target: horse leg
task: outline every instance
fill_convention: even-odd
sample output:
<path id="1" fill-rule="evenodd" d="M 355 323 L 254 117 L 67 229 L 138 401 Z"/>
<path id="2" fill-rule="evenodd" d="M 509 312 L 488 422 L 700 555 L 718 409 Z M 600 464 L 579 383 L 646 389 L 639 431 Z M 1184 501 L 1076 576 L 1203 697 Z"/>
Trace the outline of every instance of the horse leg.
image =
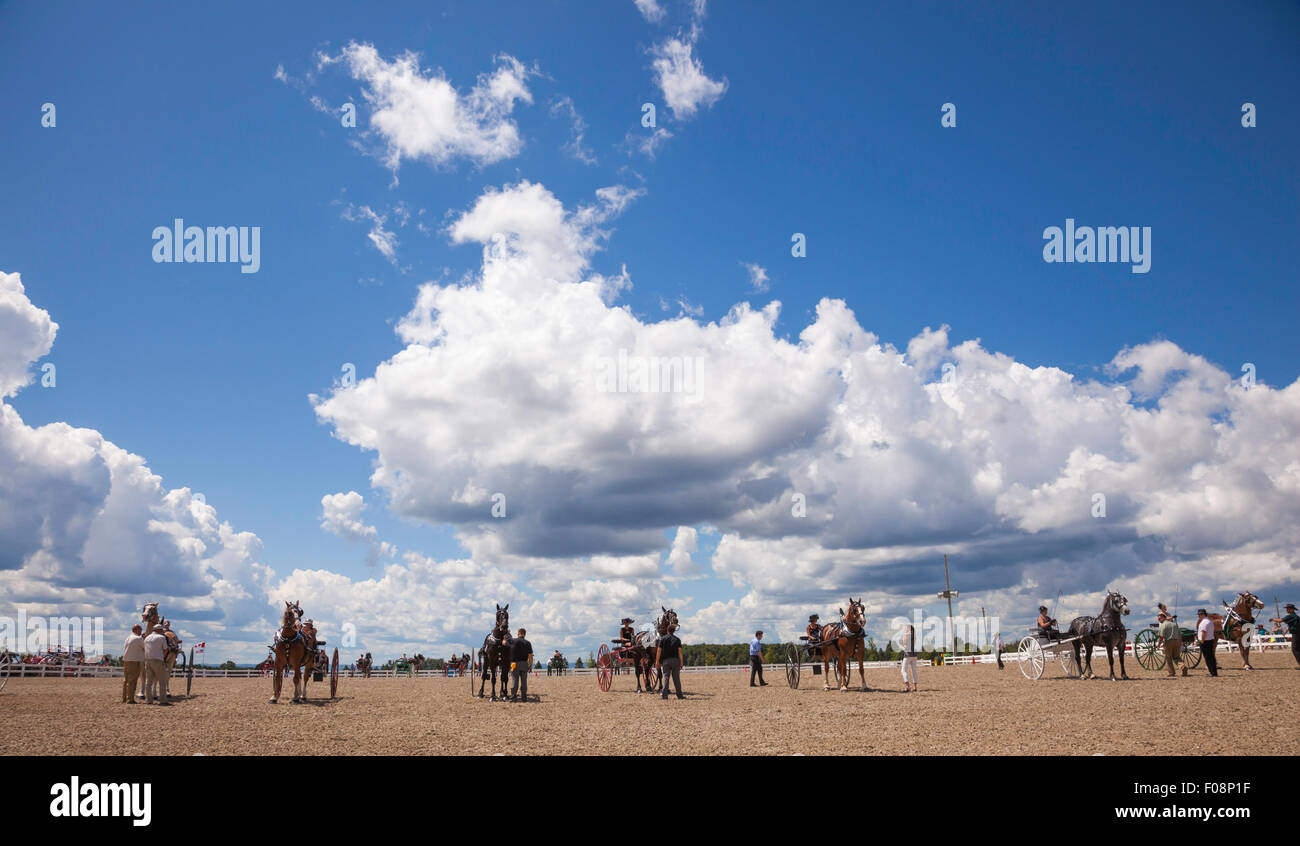
<path id="1" fill-rule="evenodd" d="M 1125 662 L 1125 646 L 1122 641 L 1116 648 L 1118 652 L 1121 674 L 1121 678 L 1125 680 L 1130 680 L 1126 673 Z"/>
<path id="2" fill-rule="evenodd" d="M 828 691 L 832 688 L 829 683 L 829 665 L 831 658 L 829 650 L 825 649 L 822 649 L 823 670 L 824 686 L 824 690 Z"/>
<path id="3" fill-rule="evenodd" d="M 864 665 L 863 663 L 865 652 L 865 648 L 860 648 L 857 656 L 858 660 L 860 680 L 861 684 L 860 689 L 864 691 L 870 690 L 866 684 L 865 679 Z"/>
<path id="4" fill-rule="evenodd" d="M 1117 680 L 1114 673 L 1114 664 L 1113 645 L 1108 639 L 1105 645 L 1108 659 L 1109 669 L 1109 679 L 1113 681 Z"/>

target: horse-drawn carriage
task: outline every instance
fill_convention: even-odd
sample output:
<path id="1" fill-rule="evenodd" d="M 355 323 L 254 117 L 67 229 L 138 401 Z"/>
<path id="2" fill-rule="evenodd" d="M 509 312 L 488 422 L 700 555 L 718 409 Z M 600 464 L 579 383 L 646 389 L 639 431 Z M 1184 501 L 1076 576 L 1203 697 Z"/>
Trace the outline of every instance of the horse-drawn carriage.
<path id="1" fill-rule="evenodd" d="M 824 641 L 810 639 L 807 635 L 798 637 L 801 643 L 788 643 L 785 648 L 784 667 L 788 686 L 793 689 L 799 688 L 803 662 L 806 660 L 811 664 L 813 675 L 821 674 L 823 663 L 820 656 Z M 831 661 L 830 665 L 838 686 L 842 685 L 842 675 L 838 661 Z"/>
<path id="2" fill-rule="evenodd" d="M 1147 628 L 1140 631 L 1133 637 L 1133 653 L 1140 666 L 1147 670 L 1156 671 L 1164 669 L 1167 659 L 1163 649 L 1158 646 L 1158 623 L 1151 623 Z M 1184 665 L 1187 669 L 1195 669 L 1201 662 L 1202 656 L 1196 645 L 1196 630 L 1180 627 L 1180 631 L 1183 648 L 1182 652 Z M 1221 620 L 1220 615 L 1211 615 Z M 1216 620 L 1216 627 L 1221 625 Z"/>
<path id="3" fill-rule="evenodd" d="M 1092 678 L 1091 659 L 1094 646 L 1104 646 L 1107 652 L 1111 680 L 1115 680 L 1114 661 L 1116 650 L 1119 658 L 1121 678 L 1128 679 L 1125 669 L 1126 631 L 1121 619 L 1130 613 L 1127 597 L 1109 590 L 1098 617 L 1080 616 L 1071 621 L 1068 631 L 1063 634 L 1052 629 L 1047 631 L 1036 627 L 1018 643 L 1017 658 L 1022 674 L 1032 680 L 1040 680 L 1049 661 L 1059 661 L 1068 678 Z"/>
<path id="4" fill-rule="evenodd" d="M 1067 637 L 1044 633 L 1035 627 L 1018 643 L 1017 658 L 1021 672 L 1027 678 L 1038 681 L 1043 675 L 1048 661 L 1059 661 L 1067 677 L 1078 678 L 1080 674 L 1079 666 L 1075 654 L 1075 645 L 1083 636 Z"/>
<path id="5" fill-rule="evenodd" d="M 824 677 L 824 689 L 829 690 L 832 673 L 839 691 L 848 691 L 848 682 L 851 676 L 850 663 L 855 659 L 858 663 L 861 690 L 867 690 L 864 669 L 866 631 L 865 626 L 865 607 L 862 600 L 850 597 L 847 609 L 839 608 L 839 621 L 821 626 L 819 638 L 800 636 L 801 643 L 786 644 L 784 664 L 787 682 L 790 687 L 798 689 L 804 660 L 812 664 L 814 674 L 821 673 Z"/>
<path id="6" fill-rule="evenodd" d="M 635 674 L 645 674 L 645 690 L 652 692 L 657 691 L 662 683 L 662 672 L 653 665 L 653 660 L 645 649 L 634 645 L 626 646 L 620 641 L 610 641 L 617 647 L 611 651 L 610 644 L 602 643 L 598 649 L 595 662 L 598 687 L 605 693 L 611 689 L 616 664 L 621 671 L 628 669 Z"/>
<path id="7" fill-rule="evenodd" d="M 273 696 L 270 702 L 275 705 L 280 697 L 284 678 L 291 667 L 294 675 L 294 703 L 307 701 L 306 691 L 308 681 L 314 677 L 320 680 L 324 677 L 323 668 L 328 667 L 331 700 L 337 698 L 339 659 L 338 647 L 334 648 L 332 659 L 327 665 L 324 661 L 325 651 L 319 647 L 325 646 L 326 640 L 316 638 L 312 631 L 301 626 L 302 612 L 299 602 L 286 602 L 280 629 L 276 634 L 271 649 L 275 662 L 273 673 Z M 322 666 L 318 672 L 318 663 Z"/>
<path id="8" fill-rule="evenodd" d="M 21 663 L 21 656 L 7 650 L 0 650 L 0 691 L 3 690 L 11 674 L 16 674 L 19 670 L 19 666 Z"/>

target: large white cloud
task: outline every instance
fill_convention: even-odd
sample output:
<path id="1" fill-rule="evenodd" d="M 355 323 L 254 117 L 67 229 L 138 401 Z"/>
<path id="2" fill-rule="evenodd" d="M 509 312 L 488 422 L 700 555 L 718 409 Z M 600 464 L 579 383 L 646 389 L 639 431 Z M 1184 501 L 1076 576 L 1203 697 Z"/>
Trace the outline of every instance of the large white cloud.
<path id="1" fill-rule="evenodd" d="M 499 55 L 495 71 L 480 75 L 469 92 L 461 93 L 440 73 L 428 74 L 420 68 L 418 56 L 408 51 L 387 62 L 371 44 L 351 42 L 336 56 L 323 54 L 318 57 L 320 67 L 342 62 L 353 78 L 363 84 L 362 95 L 371 108 L 370 127 L 379 134 L 385 145 L 384 160 L 396 172 L 403 159 L 424 159 L 435 165 L 445 165 L 460 157 L 484 165 L 516 156 L 524 141 L 511 115 L 517 101 L 533 102 L 526 81 L 531 72 L 511 56 Z"/>
<path id="2" fill-rule="evenodd" d="M 748 593 L 735 610 L 800 618 L 808 605 L 869 592 L 880 614 L 933 598 L 946 552 L 958 563 L 966 591 L 1000 592 L 1024 605 L 1062 590 L 1086 609 L 1109 582 L 1157 596 L 1171 578 L 1199 592 L 1294 580 L 1300 486 L 1300 386 L 1243 388 L 1213 364 L 1160 340 L 1118 352 L 1107 378 L 1083 380 L 1056 367 L 1029 367 L 971 341 L 951 344 L 946 328 L 922 331 L 903 351 L 877 340 L 840 300 L 822 300 L 812 321 L 791 341 L 775 333 L 779 302 L 757 309 L 741 303 L 720 321 L 644 321 L 613 301 L 628 279 L 593 274 L 590 264 L 606 233 L 600 228 L 629 198 L 617 189 L 572 213 L 539 184 L 524 182 L 490 190 L 447 229 L 454 243 L 484 243 L 482 274 L 463 285 L 425 285 L 397 330 L 406 346 L 367 378 L 315 401 L 317 413 L 341 439 L 376 454 L 373 483 L 403 516 L 458 526 L 464 538 L 492 539 L 496 553 L 525 561 L 529 586 L 552 566 L 578 586 L 600 559 L 658 561 L 655 575 L 617 574 L 620 579 L 657 579 L 682 565 L 687 535 L 666 551 L 665 531 L 711 523 L 722 532 L 712 569 Z M 699 361 L 694 392 L 619 392 L 601 379 L 619 359 Z M 1095 495 L 1106 497 L 1106 515 L 1094 517 Z"/>
<path id="3" fill-rule="evenodd" d="M 210 640 L 242 641 L 264 630 L 265 590 L 271 571 L 258 562 L 262 545 L 254 534 L 236 531 L 217 519 L 216 511 L 185 488 L 168 490 L 141 458 L 104 439 L 97 431 L 58 423 L 29 427 L 10 404 L 0 401 L 0 598 L 0 613 L 12 615 L 18 607 L 33 615 L 69 613 L 107 617 L 107 624 L 123 631 L 143 600 L 159 600 L 184 633 L 199 625 Z M 28 380 L 24 375 L 32 363 L 50 350 L 58 326 L 28 300 L 18 274 L 0 274 L 0 377 L 7 397 Z"/>

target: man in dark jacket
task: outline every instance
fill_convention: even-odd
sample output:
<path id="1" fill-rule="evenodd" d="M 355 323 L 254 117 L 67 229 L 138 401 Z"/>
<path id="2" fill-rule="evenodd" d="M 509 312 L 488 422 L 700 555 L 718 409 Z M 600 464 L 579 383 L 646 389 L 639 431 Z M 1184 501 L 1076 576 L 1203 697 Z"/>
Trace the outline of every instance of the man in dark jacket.
<path id="1" fill-rule="evenodd" d="M 682 692 L 680 673 L 682 662 L 682 645 L 680 639 L 675 636 L 676 626 L 669 628 L 669 633 L 659 638 L 656 661 L 656 667 L 661 669 L 662 699 L 667 701 L 670 679 L 675 687 L 676 696 L 679 700 L 685 698 Z"/>
<path id="2" fill-rule="evenodd" d="M 527 701 L 527 679 L 533 663 L 533 649 L 531 644 L 525 637 L 527 631 L 523 628 L 519 628 L 517 637 L 507 639 L 507 647 L 509 651 L 509 659 L 511 663 L 511 682 L 510 701 Z M 517 693 L 521 694 L 520 698 L 516 698 Z"/>

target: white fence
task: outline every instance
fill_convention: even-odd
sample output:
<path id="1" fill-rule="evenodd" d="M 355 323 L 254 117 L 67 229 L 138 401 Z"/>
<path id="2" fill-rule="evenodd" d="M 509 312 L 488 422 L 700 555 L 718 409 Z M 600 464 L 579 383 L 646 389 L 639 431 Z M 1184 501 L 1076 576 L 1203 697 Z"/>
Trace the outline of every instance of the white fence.
<path id="1" fill-rule="evenodd" d="M 1252 651 L 1287 650 L 1291 649 L 1291 635 L 1266 634 L 1254 636 Z M 972 655 L 945 655 L 944 665 L 996 664 L 996 655 L 992 653 Z M 1019 660 L 1016 648 L 1017 642 L 1005 644 L 1003 655 L 1003 662 L 1014 662 Z M 1221 638 L 1217 643 L 1216 653 L 1239 651 L 1239 647 L 1234 643 Z M 1104 647 L 1094 646 L 1092 651 L 1094 659 L 1098 657 L 1105 657 L 1106 652 Z M 1125 644 L 1124 654 L 1132 656 L 1134 644 L 1130 641 Z"/>

